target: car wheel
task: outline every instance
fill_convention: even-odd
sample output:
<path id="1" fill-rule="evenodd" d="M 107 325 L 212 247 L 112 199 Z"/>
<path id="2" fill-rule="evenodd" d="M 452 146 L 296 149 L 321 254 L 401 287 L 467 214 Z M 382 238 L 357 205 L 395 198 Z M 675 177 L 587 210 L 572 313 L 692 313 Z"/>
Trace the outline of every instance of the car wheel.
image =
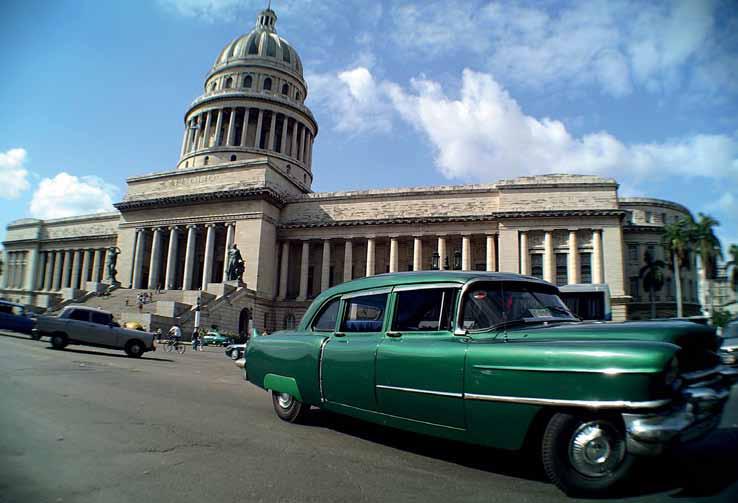
<path id="1" fill-rule="evenodd" d="M 31 337 L 32 340 L 37 341 L 41 339 L 41 335 L 39 334 L 32 334 Z"/>
<path id="2" fill-rule="evenodd" d="M 51 345 L 54 349 L 61 350 L 65 348 L 68 344 L 66 335 L 57 333 L 52 335 L 50 341 Z"/>
<path id="3" fill-rule="evenodd" d="M 276 413 L 280 419 L 292 423 L 298 423 L 302 421 L 310 407 L 296 399 L 290 394 L 273 391 L 272 394 L 273 405 Z"/>
<path id="4" fill-rule="evenodd" d="M 233 349 L 230 355 L 230 358 L 234 361 L 238 360 L 240 357 L 240 351 Z"/>
<path id="5" fill-rule="evenodd" d="M 132 358 L 138 358 L 142 356 L 144 352 L 144 347 L 142 343 L 138 341 L 132 341 L 127 343 L 125 347 L 125 351 L 128 356 Z"/>
<path id="6" fill-rule="evenodd" d="M 550 420 L 543 435 L 542 446 L 542 459 L 545 471 L 550 480 L 565 493 L 572 496 L 599 496 L 607 494 L 627 478 L 634 462 L 634 457 L 627 452 L 624 428 L 621 420 L 616 417 L 577 415 L 565 413 L 557 413 Z"/>

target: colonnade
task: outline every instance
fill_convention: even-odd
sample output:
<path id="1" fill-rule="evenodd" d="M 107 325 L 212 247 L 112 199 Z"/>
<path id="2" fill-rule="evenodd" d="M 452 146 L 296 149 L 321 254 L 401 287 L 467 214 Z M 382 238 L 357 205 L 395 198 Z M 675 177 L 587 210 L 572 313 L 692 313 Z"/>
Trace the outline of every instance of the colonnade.
<path id="1" fill-rule="evenodd" d="M 41 251 L 38 257 L 38 266 L 34 282 L 30 287 L 31 290 L 56 291 L 66 288 L 83 289 L 88 281 L 99 282 L 104 279 L 104 267 L 107 250 L 103 248 L 82 248 L 80 249 L 65 249 Z"/>
<path id="2" fill-rule="evenodd" d="M 472 270 L 472 235 L 450 236 L 419 236 L 408 236 L 370 237 L 362 239 L 322 239 L 320 243 L 322 250 L 322 257 L 320 267 L 320 291 L 331 287 L 331 270 L 333 245 L 343 245 L 343 269 L 339 277 L 342 282 L 348 281 L 354 278 L 354 245 L 362 245 L 365 250 L 365 270 L 363 276 L 372 276 L 378 273 L 400 271 L 400 245 L 412 239 L 412 260 L 409 266 L 409 270 L 418 271 L 428 268 L 428 257 L 433 256 L 429 268 L 441 270 L 450 269 Z M 290 246 L 296 240 L 284 240 L 281 244 L 277 291 L 277 300 L 285 300 L 288 296 L 290 268 Z M 306 239 L 301 241 L 299 275 L 299 288 L 296 300 L 302 301 L 307 299 L 309 295 L 308 289 L 311 246 L 317 241 Z M 497 238 L 495 234 L 483 235 L 484 243 L 484 270 L 489 271 L 497 271 Z M 388 250 L 387 270 L 377 271 L 377 242 L 381 240 Z M 461 249 L 449 254 L 448 240 L 461 238 Z M 423 243 L 431 238 L 435 245 L 429 255 Z M 454 264 L 457 260 L 460 259 L 460 264 Z"/>
<path id="3" fill-rule="evenodd" d="M 305 165 L 310 167 L 314 137 L 311 131 L 299 118 L 272 110 L 246 107 L 226 107 L 222 108 L 206 110 L 190 118 L 186 125 L 180 157 L 199 150 L 220 146 L 249 147 L 275 151 L 289 156 Z"/>
<path id="4" fill-rule="evenodd" d="M 28 263 L 28 252 L 22 251 L 18 252 L 6 252 L 5 257 L 3 281 L 3 288 L 11 288 L 20 289 L 25 287 L 25 279 Z"/>
<path id="5" fill-rule="evenodd" d="M 214 276 L 216 237 L 217 230 L 224 227 L 225 237 L 222 275 L 217 276 L 226 278 L 228 262 L 228 252 L 234 242 L 235 232 L 235 222 L 222 223 L 193 224 L 181 226 L 146 228 L 136 229 L 132 275 L 131 282 L 132 288 L 146 288 L 151 289 L 164 288 L 169 290 L 179 288 L 183 290 L 206 289 L 208 284 L 213 282 Z M 202 270 L 195 271 L 199 262 L 198 237 L 204 233 L 204 252 L 202 258 Z M 195 283 L 196 272 L 201 272 L 199 284 Z M 181 237 L 184 239 L 184 251 L 179 250 Z M 180 258 L 184 252 L 184 260 L 182 265 Z M 165 247 L 165 238 L 169 239 Z"/>
<path id="6" fill-rule="evenodd" d="M 529 243 L 530 231 L 519 231 L 520 257 L 520 274 L 539 276 L 546 281 L 556 284 L 604 283 L 604 259 L 601 229 L 591 229 L 591 247 L 581 251 L 577 231 L 569 229 L 566 250 L 554 250 L 554 231 L 550 230 L 543 231 L 543 248 L 542 253 L 535 253 Z M 533 265 L 533 259 L 540 259 L 540 264 Z M 565 275 L 560 273 L 565 270 Z M 561 258 L 560 262 L 557 256 Z"/>

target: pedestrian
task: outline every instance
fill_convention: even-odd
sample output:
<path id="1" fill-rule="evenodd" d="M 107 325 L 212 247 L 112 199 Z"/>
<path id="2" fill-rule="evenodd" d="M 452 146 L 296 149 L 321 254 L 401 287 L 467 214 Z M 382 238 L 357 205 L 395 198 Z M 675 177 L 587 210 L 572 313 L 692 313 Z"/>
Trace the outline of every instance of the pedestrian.
<path id="1" fill-rule="evenodd" d="M 162 331 L 161 328 L 157 328 L 155 334 L 157 341 L 157 342 L 161 342 L 162 335 Z"/>
<path id="2" fill-rule="evenodd" d="M 195 351 L 198 349 L 199 341 L 199 335 L 197 329 L 194 329 L 192 334 L 191 343 L 192 350 Z"/>

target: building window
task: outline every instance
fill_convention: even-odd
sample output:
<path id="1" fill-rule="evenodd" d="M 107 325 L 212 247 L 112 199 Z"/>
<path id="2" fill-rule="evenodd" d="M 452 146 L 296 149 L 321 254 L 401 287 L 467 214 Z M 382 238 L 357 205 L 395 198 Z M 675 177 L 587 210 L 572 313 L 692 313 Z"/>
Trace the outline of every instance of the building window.
<path id="1" fill-rule="evenodd" d="M 282 94 L 284 95 L 288 95 L 289 93 L 289 88 L 288 84 L 284 83 L 282 87 Z"/>
<path id="2" fill-rule="evenodd" d="M 209 161 L 209 156 L 205 156 L 203 163 L 206 167 L 208 165 Z"/>
<path id="3" fill-rule="evenodd" d="M 301 98 L 301 94 L 298 90 L 295 95 L 295 99 L 299 101 Z"/>
<path id="4" fill-rule="evenodd" d="M 286 170 L 287 174 L 290 174 L 291 172 L 291 166 L 289 165 L 287 165 Z"/>
<path id="5" fill-rule="evenodd" d="M 256 36 L 252 36 L 249 43 L 248 54 L 258 54 L 258 46 L 257 41 L 258 35 Z"/>
<path id="6" fill-rule="evenodd" d="M 217 86 L 217 84 L 218 83 L 215 82 L 211 83 L 210 89 L 211 91 L 215 91 Z"/>
<path id="7" fill-rule="evenodd" d="M 639 282 L 639 278 L 636 276 L 630 278 L 630 294 L 634 299 L 635 300 L 640 300 Z"/>
<path id="8" fill-rule="evenodd" d="M 653 223 L 653 212 L 651 211 L 646 211 L 645 214 L 645 218 L 647 223 Z"/>
<path id="9" fill-rule="evenodd" d="M 244 79 L 243 83 L 243 87 L 246 88 L 251 88 L 253 79 L 252 78 L 250 75 L 247 75 Z"/>
<path id="10" fill-rule="evenodd" d="M 664 212 L 660 215 L 662 215 L 662 223 L 665 224 L 667 223 L 667 216 L 666 212 Z"/>
<path id="11" fill-rule="evenodd" d="M 566 253 L 557 253 L 555 257 L 556 261 L 556 284 L 559 286 L 566 285 L 568 282 L 568 264 L 567 266 L 568 254 Z"/>
<path id="12" fill-rule="evenodd" d="M 282 51 L 283 61 L 287 63 L 291 63 L 291 58 L 289 50 L 290 49 L 286 46 L 282 46 Z"/>
<path id="13" fill-rule="evenodd" d="M 538 278 L 543 279 L 543 254 L 534 254 L 530 256 L 531 262 L 531 275 Z"/>
<path id="14" fill-rule="evenodd" d="M 591 253 L 580 253 L 580 283 L 592 283 L 591 264 Z"/>
<path id="15" fill-rule="evenodd" d="M 230 156 L 230 161 L 235 161 L 237 160 L 237 156 L 235 154 Z"/>
<path id="16" fill-rule="evenodd" d="M 628 253 L 629 261 L 632 262 L 637 262 L 639 261 L 638 250 L 638 245 L 628 245 Z"/>
<path id="17" fill-rule="evenodd" d="M 230 77 L 228 77 L 225 82 L 225 88 L 231 88 L 233 85 L 233 79 Z"/>
<path id="18" fill-rule="evenodd" d="M 266 55 L 270 57 L 276 57 L 276 43 L 273 37 L 268 35 L 267 40 L 267 53 Z"/>
<path id="19" fill-rule="evenodd" d="M 263 90 L 270 91 L 271 91 L 272 86 L 272 82 L 271 78 L 266 78 L 263 83 Z"/>

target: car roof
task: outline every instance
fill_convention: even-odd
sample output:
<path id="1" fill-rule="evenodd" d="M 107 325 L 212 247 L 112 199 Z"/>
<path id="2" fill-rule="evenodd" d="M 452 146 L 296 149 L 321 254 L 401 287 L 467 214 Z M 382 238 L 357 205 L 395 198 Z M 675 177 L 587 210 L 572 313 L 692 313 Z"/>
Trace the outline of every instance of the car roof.
<path id="1" fill-rule="evenodd" d="M 0 300 L 0 304 L 8 305 L 13 306 L 25 308 L 25 305 L 4 300 Z"/>
<path id="2" fill-rule="evenodd" d="M 64 310 L 75 309 L 97 312 L 107 314 L 113 314 L 108 311 L 106 311 L 100 308 L 78 305 L 69 305 L 71 306 L 66 306 L 65 305 Z"/>
<path id="3" fill-rule="evenodd" d="M 325 291 L 329 296 L 368 289 L 404 285 L 428 283 L 457 283 L 461 285 L 471 280 L 510 281 L 528 281 L 549 286 L 554 286 L 536 277 L 504 272 L 460 271 L 436 270 L 438 271 L 421 271 L 379 274 L 346 282 Z"/>

